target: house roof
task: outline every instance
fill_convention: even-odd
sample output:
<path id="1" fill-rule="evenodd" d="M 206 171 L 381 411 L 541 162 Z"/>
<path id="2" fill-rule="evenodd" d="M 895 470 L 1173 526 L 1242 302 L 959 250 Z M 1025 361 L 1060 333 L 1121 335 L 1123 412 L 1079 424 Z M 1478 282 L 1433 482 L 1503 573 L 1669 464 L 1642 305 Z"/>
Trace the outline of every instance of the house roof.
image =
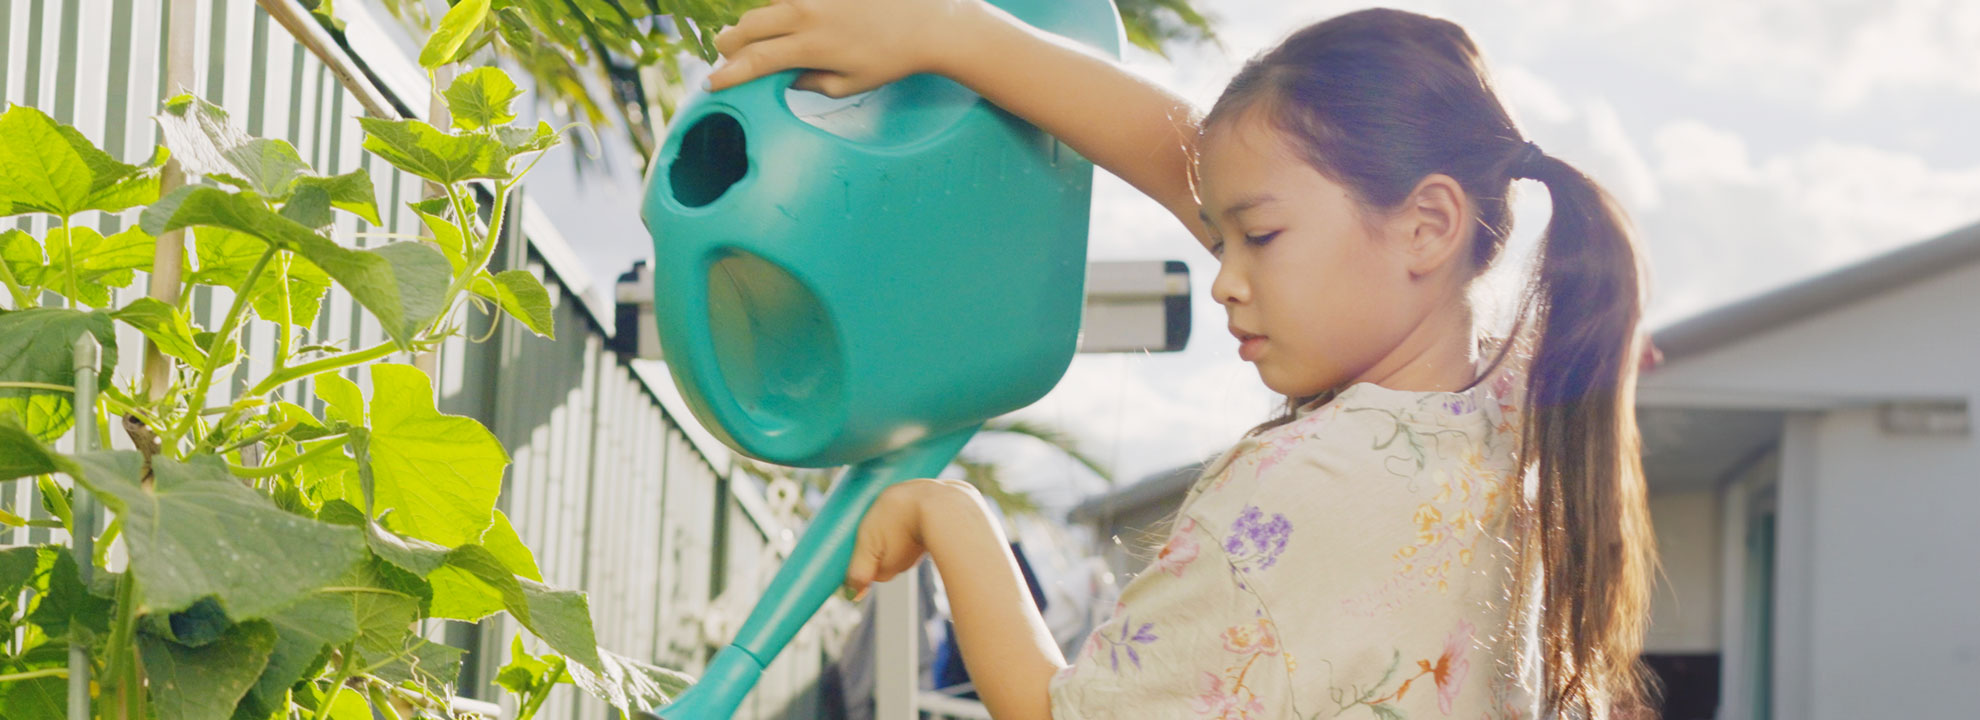
<path id="1" fill-rule="evenodd" d="M 1666 361 L 1715 349 L 1721 345 L 1934 276 L 1980 260 L 1980 222 L 1845 267 L 1695 315 L 1660 329 L 1653 336 L 1653 344 L 1664 354 Z"/>

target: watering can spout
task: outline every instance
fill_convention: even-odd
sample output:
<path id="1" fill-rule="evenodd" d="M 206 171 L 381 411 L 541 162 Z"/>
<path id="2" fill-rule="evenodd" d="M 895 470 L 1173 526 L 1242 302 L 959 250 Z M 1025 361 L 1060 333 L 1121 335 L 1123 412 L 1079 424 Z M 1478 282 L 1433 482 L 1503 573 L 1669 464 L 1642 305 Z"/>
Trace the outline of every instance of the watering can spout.
<path id="1" fill-rule="evenodd" d="M 947 466 L 978 429 L 980 424 L 942 436 L 925 439 L 895 452 L 852 466 L 838 482 L 742 627 L 734 641 L 715 656 L 697 684 L 659 712 L 659 718 L 731 718 L 771 658 L 775 656 L 843 582 L 864 513 L 885 489 L 906 480 L 934 476 Z"/>

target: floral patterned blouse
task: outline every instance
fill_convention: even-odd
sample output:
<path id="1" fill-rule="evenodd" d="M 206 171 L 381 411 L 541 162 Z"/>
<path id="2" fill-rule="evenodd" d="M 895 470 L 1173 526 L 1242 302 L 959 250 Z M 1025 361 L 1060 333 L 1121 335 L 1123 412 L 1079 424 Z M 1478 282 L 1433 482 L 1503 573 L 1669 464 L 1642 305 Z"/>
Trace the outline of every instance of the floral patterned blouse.
<path id="1" fill-rule="evenodd" d="M 1532 638 L 1529 624 L 1507 607 L 1514 560 L 1506 544 L 1526 355 L 1515 351 L 1492 377 L 1459 393 L 1397 391 L 1363 382 L 1298 411 L 1293 421 L 1243 440 L 1208 467 L 1187 495 L 1169 538 L 1150 565 L 1124 588 L 1114 616 L 1089 636 L 1078 656 L 1049 683 L 1053 720 L 1319 718 L 1520 718 L 1535 715 L 1530 682 L 1534 668 L 1519 665 Z"/>

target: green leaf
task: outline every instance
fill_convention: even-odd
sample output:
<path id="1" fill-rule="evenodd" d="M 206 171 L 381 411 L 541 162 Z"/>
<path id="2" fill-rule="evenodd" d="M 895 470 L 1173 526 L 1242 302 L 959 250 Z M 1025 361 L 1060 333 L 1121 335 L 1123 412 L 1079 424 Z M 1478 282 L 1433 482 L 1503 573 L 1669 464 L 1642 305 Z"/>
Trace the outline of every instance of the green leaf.
<path id="1" fill-rule="evenodd" d="M 163 113 L 156 116 L 164 142 L 187 172 L 212 178 L 274 200 L 285 199 L 292 193 L 297 179 L 315 174 L 293 147 L 284 140 L 252 137 L 230 122 L 228 113 L 218 106 L 188 94 L 181 94 L 165 101 Z"/>
<path id="2" fill-rule="evenodd" d="M 15 277 L 17 282 L 28 287 L 39 287 L 38 280 L 47 276 L 50 271 L 46 266 L 41 243 L 24 231 L 17 229 L 9 229 L 0 233 L 0 262 L 4 262 L 8 271 Z"/>
<path id="3" fill-rule="evenodd" d="M 374 675 L 390 683 L 416 682 L 431 687 L 444 687 L 457 683 L 465 650 L 427 640 L 416 635 L 407 635 L 399 648 L 387 654 L 382 647 L 365 652 L 364 657 L 373 664 L 385 663 L 372 671 Z"/>
<path id="4" fill-rule="evenodd" d="M 428 576 L 434 595 L 432 616 L 474 621 L 505 609 L 520 623 L 560 653 L 588 667 L 602 669 L 586 599 L 583 593 L 557 590 L 538 582 L 517 577 L 492 553 L 478 545 L 464 545 L 449 551 L 445 564 Z"/>
<path id="5" fill-rule="evenodd" d="M 304 226 L 316 230 L 327 228 L 335 218 L 331 211 L 330 200 L 327 190 L 321 187 L 308 187 L 298 189 L 282 207 L 279 214 Z"/>
<path id="6" fill-rule="evenodd" d="M 371 432 L 369 457 L 375 482 L 375 512 L 393 511 L 391 526 L 405 534 L 449 547 L 475 542 L 491 524 L 495 502 L 509 458 L 499 442 L 484 426 L 470 418 L 439 413 L 434 407 L 431 382 L 424 373 L 408 365 L 380 364 L 371 366 L 372 392 L 370 403 Z"/>
<path id="7" fill-rule="evenodd" d="M 526 651 L 521 633 L 512 637 L 509 663 L 497 671 L 496 684 L 517 695 L 522 695 L 535 691 L 543 685 L 570 681 L 564 673 L 565 665 L 564 658 L 555 655 L 535 656 Z"/>
<path id="8" fill-rule="evenodd" d="M 305 327 L 313 326 L 331 282 L 330 278 L 323 270 L 312 263 L 297 259 L 285 253 L 274 259 L 257 282 L 250 301 L 255 314 L 267 321 L 283 325 Z"/>
<path id="9" fill-rule="evenodd" d="M 362 392 L 356 384 L 341 375 L 333 374 L 316 375 L 314 391 L 317 397 L 326 403 L 326 415 L 330 420 L 342 422 L 352 426 L 363 427 L 368 424 Z"/>
<path id="10" fill-rule="evenodd" d="M 376 190 L 367 170 L 361 168 L 349 173 L 329 177 L 307 176 L 297 179 L 298 189 L 319 188 L 326 192 L 332 207 L 357 215 L 373 225 L 382 225 L 376 202 Z"/>
<path id="11" fill-rule="evenodd" d="M 138 642 L 153 705 L 159 720 L 229 720 L 237 704 L 261 674 L 275 645 L 276 633 L 268 622 L 252 621 L 234 625 L 217 641 L 195 648 L 146 634 L 139 634 Z"/>
<path id="12" fill-rule="evenodd" d="M 72 462 L 46 445 L 14 420 L 11 416 L 0 415 L 0 481 L 4 481 L 53 473 L 71 474 L 78 471 Z"/>
<path id="13" fill-rule="evenodd" d="M 36 578 L 41 548 L 54 546 L 23 546 L 0 549 L 0 599 L 0 604 L 11 603 L 19 592 Z"/>
<path id="14" fill-rule="evenodd" d="M 62 677 L 39 677 L 22 681 L 0 683 L 0 711 L 7 720 L 66 720 L 66 680 Z M 31 669 L 19 666 L 9 667 L 8 663 L 0 662 L 0 675 Z"/>
<path id="15" fill-rule="evenodd" d="M 150 202 L 158 197 L 158 176 L 165 157 L 160 153 L 146 166 L 134 166 L 119 162 L 98 148 L 73 127 L 59 124 L 40 110 L 16 104 L 0 115 L 0 217 L 34 211 L 65 217 L 89 210 L 115 212 Z"/>
<path id="16" fill-rule="evenodd" d="M 464 272 L 468 259 L 468 248 L 460 228 L 453 223 L 438 215 L 420 211 L 416 208 L 416 212 L 432 234 L 432 239 L 447 258 L 455 273 Z M 444 202 L 446 198 L 438 198 Z"/>
<path id="17" fill-rule="evenodd" d="M 428 39 L 419 56 L 420 66 L 433 69 L 451 60 L 470 36 L 478 30 L 489 13 L 490 0 L 463 0 L 449 9 Z"/>
<path id="18" fill-rule="evenodd" d="M 505 513 L 498 509 L 494 514 L 494 522 L 481 538 L 480 544 L 495 556 L 512 573 L 521 577 L 540 582 L 544 579 L 531 551 L 521 540 Z"/>
<path id="19" fill-rule="evenodd" d="M 111 313 L 111 317 L 137 328 L 165 354 L 192 365 L 202 365 L 207 356 L 195 343 L 190 322 L 185 313 L 174 306 L 145 296 Z"/>
<path id="20" fill-rule="evenodd" d="M 340 687 L 331 702 L 328 714 L 328 720 L 375 720 L 372 711 L 363 694 L 349 687 Z"/>
<path id="21" fill-rule="evenodd" d="M 509 162 L 514 153 L 504 143 L 489 135 L 474 133 L 457 135 L 445 133 L 420 120 L 390 120 L 362 117 L 358 120 L 367 132 L 364 148 L 403 170 L 444 185 L 471 179 L 508 180 L 511 176 Z"/>
<path id="22" fill-rule="evenodd" d="M 213 596 L 236 621 L 259 618 L 337 580 L 366 555 L 362 535 L 354 528 L 326 524 L 279 510 L 268 498 L 228 475 L 218 459 L 205 455 L 185 464 L 162 455 L 152 458 L 153 483 L 148 488 L 139 484 L 144 459 L 137 452 L 92 452 L 79 456 L 84 485 L 121 516 L 132 567 L 147 606 L 156 613 L 187 608 L 202 597 Z"/>
<path id="23" fill-rule="evenodd" d="M 150 271 L 153 261 L 155 239 L 135 226 L 106 238 L 91 227 L 50 228 L 45 241 L 48 264 L 41 274 L 20 276 L 22 281 L 47 288 L 91 307 L 103 307 L 110 304 L 109 288 L 130 286 L 138 270 Z"/>
<path id="24" fill-rule="evenodd" d="M 486 126 L 500 125 L 516 119 L 511 104 L 522 93 L 506 73 L 495 67 L 483 67 L 462 74 L 455 78 L 444 93 L 454 127 L 464 130 L 473 130 Z"/>
<path id="25" fill-rule="evenodd" d="M 254 197 L 202 186 L 180 187 L 145 210 L 141 220 L 146 230 L 154 235 L 182 227 L 201 225 L 224 227 L 272 242 L 309 260 L 327 273 L 377 318 L 390 337 L 402 348 L 410 350 L 418 332 L 439 315 L 450 275 L 446 259 L 435 249 L 415 242 L 392 243 L 375 249 L 361 250 L 348 249 L 271 210 Z"/>
<path id="26" fill-rule="evenodd" d="M 74 387 L 73 344 L 85 331 L 94 334 L 102 346 L 99 369 L 99 390 L 110 387 L 117 356 L 114 324 L 106 313 L 51 308 L 34 308 L 0 314 L 0 381 L 41 383 Z M 23 428 L 35 437 L 51 442 L 67 431 L 74 421 L 73 393 L 20 388 L 0 388 L 0 415 L 12 412 L 23 421 Z"/>
<path id="27" fill-rule="evenodd" d="M 45 576 L 45 585 L 35 609 L 27 618 L 52 638 L 68 638 L 78 630 L 77 636 L 91 640 L 108 634 L 114 607 L 113 599 L 93 595 L 82 583 L 76 562 L 67 547 L 42 546 L 37 570 Z"/>
<path id="28" fill-rule="evenodd" d="M 669 703 L 695 681 L 692 677 L 680 672 L 661 668 L 599 649 L 597 670 L 577 665 L 568 667 L 576 684 L 587 692 L 629 715 L 633 712 L 650 710 Z"/>
<path id="29" fill-rule="evenodd" d="M 511 155 L 515 155 L 544 150 L 557 144 L 558 138 L 555 130 L 545 121 L 540 121 L 535 127 L 498 126 L 490 128 L 494 136 Z"/>
<path id="30" fill-rule="evenodd" d="M 548 292 L 534 275 L 524 270 L 507 270 L 491 275 L 482 270 L 477 282 L 470 286 L 476 294 L 495 302 L 507 313 L 521 322 L 539 337 L 554 338 L 554 313 Z"/>
<path id="31" fill-rule="evenodd" d="M 305 327 L 314 325 L 324 295 L 330 284 L 330 277 L 313 263 L 296 261 L 288 256 L 279 256 L 267 267 L 251 292 L 251 306 L 257 315 L 267 321 Z M 204 226 L 193 229 L 198 270 L 192 274 L 190 282 L 232 288 L 239 293 L 248 273 L 266 249 L 268 243 L 252 235 L 222 227 Z M 286 297 L 280 292 L 285 281 L 288 289 Z"/>
<path id="32" fill-rule="evenodd" d="M 266 669 L 242 703 L 257 712 L 264 708 L 271 712 L 281 707 L 283 692 L 296 682 L 327 647 L 340 647 L 356 639 L 363 648 L 400 648 L 419 614 L 420 598 L 380 573 L 373 563 L 363 563 L 353 568 L 335 590 L 319 591 L 267 618 L 279 637 Z"/>

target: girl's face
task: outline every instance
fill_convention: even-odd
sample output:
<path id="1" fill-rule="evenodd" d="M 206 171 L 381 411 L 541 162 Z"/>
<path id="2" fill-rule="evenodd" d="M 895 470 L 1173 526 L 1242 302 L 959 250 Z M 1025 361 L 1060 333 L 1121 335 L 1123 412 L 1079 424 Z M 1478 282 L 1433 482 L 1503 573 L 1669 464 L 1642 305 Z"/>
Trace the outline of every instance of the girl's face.
<path id="1" fill-rule="evenodd" d="M 1345 188 L 1314 169 L 1255 112 L 1245 112 L 1210 129 L 1200 145 L 1199 190 L 1204 219 L 1221 265 L 1211 289 L 1215 301 L 1226 307 L 1231 332 L 1240 339 L 1240 358 L 1255 364 L 1265 384 L 1275 392 L 1300 398 L 1361 381 L 1374 381 L 1423 316 L 1402 246 L 1380 217 L 1366 215 Z"/>

